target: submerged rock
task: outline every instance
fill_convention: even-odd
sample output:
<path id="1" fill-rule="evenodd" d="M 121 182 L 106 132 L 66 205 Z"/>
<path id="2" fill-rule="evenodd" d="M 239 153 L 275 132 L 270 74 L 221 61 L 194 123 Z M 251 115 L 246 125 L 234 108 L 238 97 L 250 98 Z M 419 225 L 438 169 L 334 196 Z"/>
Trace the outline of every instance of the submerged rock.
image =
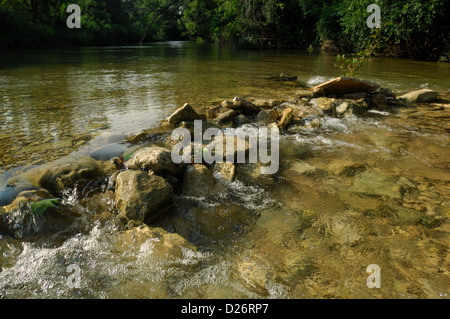
<path id="1" fill-rule="evenodd" d="M 197 113 L 188 103 L 186 103 L 169 116 L 168 120 L 169 124 L 177 124 L 183 121 L 192 121 L 198 119 L 202 120 L 206 120 L 206 116 L 202 114 Z"/>
<path id="2" fill-rule="evenodd" d="M 157 146 L 153 146 L 149 147 L 146 147 L 137 151 L 129 161 L 127 162 L 128 168 L 137 170 L 140 169 L 151 170 L 157 173 L 166 174 L 175 174 L 181 172 L 184 168 L 184 162 L 177 164 L 172 161 L 171 151 L 165 148 Z"/>
<path id="3" fill-rule="evenodd" d="M 316 174 L 320 172 L 320 170 L 313 166 L 305 162 L 300 160 L 295 161 L 289 165 L 289 168 L 283 171 L 282 174 L 288 181 L 292 179 L 296 179 L 299 175 L 312 175 Z"/>
<path id="4" fill-rule="evenodd" d="M 20 193 L 27 190 L 32 190 L 39 189 L 33 185 L 27 180 L 25 180 L 22 175 L 21 177 L 13 177 L 6 180 L 1 184 L 5 184 L 0 189 L 0 207 L 11 204 L 17 196 Z"/>
<path id="5" fill-rule="evenodd" d="M 190 165 L 186 168 L 183 180 L 183 189 L 182 191 L 184 195 L 193 196 L 206 196 L 210 194 L 212 189 L 215 185 L 216 181 L 213 175 L 210 171 L 205 165 L 201 164 L 193 164 L 195 165 Z"/>
<path id="6" fill-rule="evenodd" d="M 392 176 L 386 175 L 382 173 L 371 170 L 367 170 L 360 174 L 355 177 L 353 184 L 349 189 L 351 192 L 375 196 L 385 197 L 395 199 L 401 198 L 400 185 L 396 183 L 396 179 Z"/>
<path id="7" fill-rule="evenodd" d="M 410 92 L 398 97 L 400 99 L 406 100 L 408 102 L 414 102 L 419 103 L 428 102 L 432 102 L 436 100 L 439 94 L 436 91 L 428 89 L 421 89 L 423 90 L 418 90 Z"/>
<path id="8" fill-rule="evenodd" d="M 328 231 L 336 242 L 341 245 L 354 245 L 361 241 L 365 238 L 367 231 L 366 227 L 359 222 L 357 218 L 353 218 L 351 210 L 350 212 L 349 210 L 348 215 L 340 214 L 335 215 L 330 217 L 325 223 L 327 225 Z"/>
<path id="9" fill-rule="evenodd" d="M 364 170 L 364 165 L 359 164 L 348 158 L 335 158 L 335 159 L 324 161 L 323 162 L 317 161 L 315 165 L 325 170 L 329 173 L 336 176 L 342 175 L 347 176 L 353 176 L 358 173 Z"/>
<path id="10" fill-rule="evenodd" d="M 142 171 L 130 171 L 132 170 L 119 173 L 116 180 L 115 193 L 115 205 L 119 212 L 120 216 L 125 218 L 130 221 L 142 222 L 145 220 L 151 220 L 159 215 L 161 211 L 171 205 L 173 194 L 173 187 L 162 177 Z"/>
<path id="11" fill-rule="evenodd" d="M 114 157 L 122 155 L 126 148 L 127 147 L 123 144 L 116 143 L 113 143 L 97 148 L 88 154 L 93 158 L 93 159 L 101 161 L 106 161 L 111 159 Z"/>

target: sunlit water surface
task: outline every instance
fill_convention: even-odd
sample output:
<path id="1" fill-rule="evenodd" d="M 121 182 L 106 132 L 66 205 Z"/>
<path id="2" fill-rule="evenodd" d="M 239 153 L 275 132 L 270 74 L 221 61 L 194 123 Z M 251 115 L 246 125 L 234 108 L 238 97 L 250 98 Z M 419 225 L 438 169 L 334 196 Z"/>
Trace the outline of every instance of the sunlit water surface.
<path id="1" fill-rule="evenodd" d="M 162 253 L 157 241 L 150 240 L 123 247 L 121 234 L 115 222 L 99 218 L 96 204 L 86 205 L 76 200 L 76 189 L 67 194 L 66 201 L 79 208 L 81 218 L 65 232 L 37 242 L 24 242 L 0 236 L 0 297 L 8 298 L 449 298 L 450 294 L 450 164 L 450 105 L 442 103 L 341 118 L 322 117 L 316 123 L 292 130 L 280 139 L 280 171 L 274 176 L 257 175 L 255 166 L 242 164 L 235 182 L 224 184 L 220 192 L 204 197 L 176 195 L 174 208 L 154 224 L 188 240 L 193 246 Z M 0 65 L 0 188 L 4 192 L 7 178 L 24 169 L 75 154 L 88 154 L 106 143 L 120 143 L 126 136 L 156 126 L 176 108 L 187 102 L 200 110 L 214 103 L 237 96 L 281 99 L 289 96 L 297 86 L 273 80 L 282 72 L 298 75 L 302 86 L 311 86 L 339 75 L 333 64 L 333 56 L 295 51 L 240 51 L 227 47 L 179 42 L 153 44 L 145 47 L 120 47 L 28 52 L 2 55 Z M 400 93 L 419 88 L 433 88 L 448 98 L 450 88 L 450 65 L 403 60 L 371 59 L 358 75 Z M 366 267 L 375 263 L 381 268 L 381 288 L 368 289 Z M 75 263 L 81 270 L 80 288 L 69 288 L 67 266 Z M 112 203 L 102 199 L 100 207 L 112 210 Z"/>

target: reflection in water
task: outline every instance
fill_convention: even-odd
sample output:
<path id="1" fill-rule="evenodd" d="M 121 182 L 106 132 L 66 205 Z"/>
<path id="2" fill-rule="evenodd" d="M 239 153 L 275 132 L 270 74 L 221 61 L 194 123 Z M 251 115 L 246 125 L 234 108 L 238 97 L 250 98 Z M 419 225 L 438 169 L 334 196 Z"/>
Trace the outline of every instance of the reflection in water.
<path id="1" fill-rule="evenodd" d="M 175 108 L 187 102 L 200 108 L 223 99 L 238 96 L 268 96 L 277 97 L 286 87 L 267 78 L 286 72 L 299 75 L 299 82 L 309 86 L 338 75 L 338 70 L 333 67 L 333 56 L 322 54 L 309 54 L 297 51 L 241 51 L 227 47 L 179 42 L 153 44 L 145 47 L 118 47 L 29 52 L 3 55 L 0 67 L 1 99 L 0 131 L 1 135 L 0 161 L 5 168 L 23 165 L 31 157 L 35 160 L 49 160 L 65 155 L 98 132 L 110 131 L 123 134 L 136 133 L 144 129 L 155 126 Z M 428 86 L 440 91 L 449 91 L 448 65 L 391 59 L 372 59 L 361 69 L 361 76 L 397 91 L 403 91 Z"/>
<path id="2" fill-rule="evenodd" d="M 235 182 L 223 182 L 207 196 L 175 196 L 175 206 L 154 224 L 164 229 L 147 238 L 137 231 L 118 231 L 111 199 L 107 193 L 95 195 L 87 201 L 73 189 L 66 199 L 81 216 L 62 236 L 32 243 L 0 236 L 0 296 L 4 298 L 139 298 L 450 298 L 449 224 L 450 210 L 449 166 L 450 150 L 448 104 L 430 104 L 338 118 L 323 117 L 289 131 L 280 141 L 280 172 L 275 176 L 260 176 L 258 165 L 240 164 Z M 21 54 L 3 57 L 0 72 L 0 167 L 0 188 L 11 175 L 9 168 L 65 156 L 77 149 L 102 157 L 122 150 L 124 135 L 155 126 L 177 107 L 187 102 L 198 108 L 236 95 L 275 98 L 289 96 L 296 87 L 267 79 L 283 72 L 300 75 L 301 83 L 310 86 L 337 75 L 332 56 L 301 53 L 297 51 L 241 51 L 219 46 L 176 42 L 151 45 L 147 47 L 94 48 Z M 361 76 L 399 92 L 428 86 L 442 93 L 449 93 L 449 65 L 386 59 L 373 59 L 361 70 Z M 82 270 L 81 289 L 67 289 L 68 264 L 78 264 Z M 381 267 L 381 289 L 368 289 L 366 267 L 374 263 Z"/>

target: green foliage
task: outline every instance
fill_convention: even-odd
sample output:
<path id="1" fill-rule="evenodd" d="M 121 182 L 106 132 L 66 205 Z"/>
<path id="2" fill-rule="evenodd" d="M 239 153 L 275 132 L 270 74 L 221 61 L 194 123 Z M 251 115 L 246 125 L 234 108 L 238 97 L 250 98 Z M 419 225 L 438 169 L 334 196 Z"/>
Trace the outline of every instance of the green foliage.
<path id="1" fill-rule="evenodd" d="M 0 0 L 0 48 L 43 47 L 58 45 L 103 45 L 136 43 L 148 41 L 177 40 L 187 39 L 231 43 L 239 47 L 250 48 L 294 47 L 301 48 L 315 47 L 326 41 L 338 47 L 344 52 L 357 52 L 373 46 L 372 54 L 435 60 L 449 55 L 450 43 L 449 37 L 450 31 L 447 15 L 450 10 L 450 1 L 446 0 L 339 0 L 138 0 L 134 1 L 128 0 Z M 70 29 L 66 28 L 67 6 L 74 1 L 81 7 L 81 29 Z M 366 12 L 367 6 L 373 3 L 380 5 L 382 26 L 375 32 L 366 26 L 366 20 L 370 13 Z M 349 60 L 347 64 L 358 65 L 357 61 Z"/>
<path id="2" fill-rule="evenodd" d="M 30 207 L 32 213 L 42 216 L 47 209 L 52 207 L 56 207 L 59 201 L 58 197 L 54 199 L 46 199 L 38 201 L 32 203 Z"/>
<path id="3" fill-rule="evenodd" d="M 346 76 L 353 77 L 358 69 L 363 65 L 366 60 L 366 57 L 363 52 L 359 52 L 355 57 L 355 55 L 348 57 L 345 55 L 337 55 L 336 58 L 334 65 L 339 68 L 345 72 L 341 75 Z"/>
<path id="4" fill-rule="evenodd" d="M 449 40 L 450 28 L 447 15 L 449 11 L 450 2 L 446 0 L 431 0 L 427 1 L 409 0 L 400 0 L 396 1 L 386 0 L 369 1 L 359 0 L 344 0 L 338 6 L 340 13 L 340 23 L 342 31 L 343 46 L 351 50 L 360 50 L 367 47 L 371 36 L 371 31 L 365 24 L 368 14 L 364 11 L 368 4 L 375 3 L 380 6 L 382 25 L 377 35 L 379 42 L 377 48 L 373 53 L 385 56 L 406 57 L 421 59 L 437 60 L 439 56 L 449 51 L 450 45 Z"/>

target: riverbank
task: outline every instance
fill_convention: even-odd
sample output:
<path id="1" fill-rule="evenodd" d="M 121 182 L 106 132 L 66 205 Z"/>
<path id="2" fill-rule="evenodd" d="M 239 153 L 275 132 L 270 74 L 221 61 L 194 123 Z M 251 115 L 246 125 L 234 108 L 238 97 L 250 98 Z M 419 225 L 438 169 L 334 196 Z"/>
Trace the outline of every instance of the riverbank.
<path id="1" fill-rule="evenodd" d="M 44 252 L 49 264 L 44 269 L 44 286 L 53 285 L 61 296 L 80 296 L 133 297 L 137 293 L 153 298 L 176 297 L 283 297 L 304 298 L 319 297 L 445 298 L 448 294 L 440 279 L 448 273 L 448 219 L 449 209 L 447 179 L 442 173 L 448 166 L 448 97 L 427 91 L 422 94 L 428 101 L 407 101 L 410 96 L 397 97 L 391 90 L 369 82 L 354 92 L 336 92 L 332 82 L 311 90 L 290 86 L 291 98 L 287 100 L 238 98 L 223 101 L 213 107 L 192 109 L 185 105 L 173 113 L 163 125 L 127 137 L 127 147 L 100 150 L 89 157 L 63 159 L 28 169 L 8 181 L 12 187 L 31 185 L 33 189 L 27 190 L 12 203 L 1 208 L 2 262 L 5 296 L 14 297 L 19 285 L 36 286 L 38 291 L 55 294 L 55 290 L 38 284 L 32 277 L 15 281 L 5 278 L 23 272 L 29 253 Z M 280 169 L 276 174 L 260 175 L 261 163 L 184 163 L 173 165 L 169 151 L 176 142 L 170 138 L 173 128 L 192 130 L 195 119 L 202 120 L 203 128 L 267 127 L 280 129 Z M 81 270 L 99 262 L 102 267 L 86 275 L 83 288 L 76 293 L 64 290 L 64 282 L 53 282 L 54 270 L 61 275 L 67 262 L 80 264 Z M 380 264 L 383 274 L 383 290 L 367 289 L 365 268 L 372 263 Z M 48 206 L 42 214 L 30 211 L 36 197 L 49 199 L 60 198 L 60 203 Z M 138 265 L 151 274 L 151 280 L 140 283 L 129 279 L 136 274 L 141 279 L 143 273 L 131 270 Z M 122 289 L 115 288 L 111 277 L 105 273 L 109 266 L 122 276 Z M 126 166 L 119 162 L 111 163 L 111 157 L 123 155 Z M 100 273 L 108 279 L 99 286 L 95 279 Z M 182 272 L 178 275 L 170 271 L 174 267 Z M 120 258 L 110 265 L 109 258 Z M 66 257 L 57 262 L 60 252 Z M 50 264 L 57 265 L 51 274 Z"/>

